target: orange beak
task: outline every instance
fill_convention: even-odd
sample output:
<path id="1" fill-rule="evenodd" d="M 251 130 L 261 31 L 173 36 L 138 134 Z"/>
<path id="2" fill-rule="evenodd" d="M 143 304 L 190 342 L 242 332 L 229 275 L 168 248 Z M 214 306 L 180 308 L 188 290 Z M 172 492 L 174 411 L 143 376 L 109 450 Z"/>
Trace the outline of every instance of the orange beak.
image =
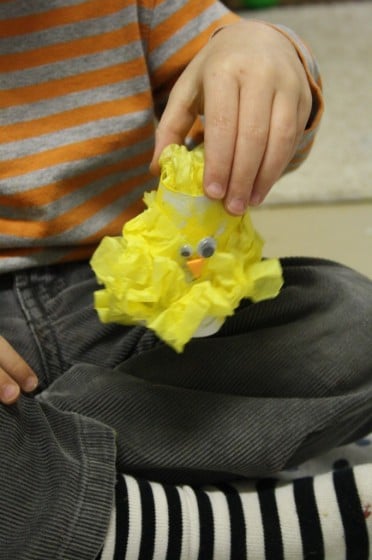
<path id="1" fill-rule="evenodd" d="M 186 262 L 187 266 L 191 273 L 194 279 L 195 279 L 199 278 L 202 272 L 203 267 L 205 258 L 194 258 L 196 259 L 191 259 Z"/>

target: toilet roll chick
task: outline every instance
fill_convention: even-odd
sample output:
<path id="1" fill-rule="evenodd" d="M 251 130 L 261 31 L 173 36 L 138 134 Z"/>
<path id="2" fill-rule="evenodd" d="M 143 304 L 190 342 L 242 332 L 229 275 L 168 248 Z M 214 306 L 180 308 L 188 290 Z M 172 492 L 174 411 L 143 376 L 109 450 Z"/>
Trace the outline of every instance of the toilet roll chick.
<path id="1" fill-rule="evenodd" d="M 227 213 L 221 201 L 208 199 L 203 192 L 204 153 L 201 147 L 188 151 L 184 146 L 170 145 L 163 152 L 160 158 L 161 174 L 158 190 L 145 194 L 146 210 L 123 226 L 122 237 L 104 237 L 94 254 L 90 262 L 98 280 L 104 287 L 95 292 L 95 307 L 102 322 L 114 322 L 126 325 L 145 325 L 180 353 L 191 337 L 213 335 L 234 311 L 244 297 L 256 302 L 274 297 L 278 294 L 283 283 L 281 266 L 277 259 L 262 260 L 262 239 L 253 227 L 248 212 L 243 216 L 234 216 Z"/>

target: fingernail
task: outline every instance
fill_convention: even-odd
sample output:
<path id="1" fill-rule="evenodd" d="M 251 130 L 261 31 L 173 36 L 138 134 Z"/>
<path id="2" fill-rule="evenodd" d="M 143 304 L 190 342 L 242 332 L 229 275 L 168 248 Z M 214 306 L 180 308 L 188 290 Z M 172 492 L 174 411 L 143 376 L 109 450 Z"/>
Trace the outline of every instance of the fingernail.
<path id="1" fill-rule="evenodd" d="M 246 208 L 246 203 L 243 199 L 237 198 L 233 198 L 228 204 L 227 206 L 229 211 L 234 214 L 240 215 L 244 213 Z"/>
<path id="2" fill-rule="evenodd" d="M 17 386 L 11 385 L 6 385 L 6 386 L 2 388 L 2 395 L 3 399 L 5 402 L 9 402 L 13 400 L 18 396 L 19 392 L 19 390 Z"/>
<path id="3" fill-rule="evenodd" d="M 223 186 L 217 183 L 212 183 L 207 186 L 206 190 L 207 194 L 214 198 L 222 198 L 224 193 Z"/>
<path id="4" fill-rule="evenodd" d="M 23 385 L 23 388 L 25 392 L 31 392 L 35 390 L 38 384 L 38 380 L 33 377 L 30 377 L 26 379 Z"/>
<path id="5" fill-rule="evenodd" d="M 262 196 L 258 193 L 253 193 L 250 199 L 250 205 L 253 206 L 258 206 L 262 201 Z"/>

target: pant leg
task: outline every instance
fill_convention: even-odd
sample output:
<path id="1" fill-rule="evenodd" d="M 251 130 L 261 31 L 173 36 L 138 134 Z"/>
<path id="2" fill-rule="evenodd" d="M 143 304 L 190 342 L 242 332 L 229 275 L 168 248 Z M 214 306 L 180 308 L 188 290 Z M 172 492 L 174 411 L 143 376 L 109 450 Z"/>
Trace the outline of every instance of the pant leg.
<path id="1" fill-rule="evenodd" d="M 19 404 L 0 408 L 5 420 L 1 422 L 2 455 L 0 475 L 8 490 L 3 493 L 0 558 L 34 559 L 67 558 L 92 558 L 106 529 L 112 500 L 114 451 L 113 428 L 118 446 L 118 467 L 128 473 L 148 474 L 151 479 L 207 482 L 252 474 L 262 475 L 366 431 L 371 415 L 371 353 L 369 341 L 371 330 L 371 282 L 347 269 L 330 263 L 305 259 L 284 261 L 286 288 L 277 300 L 251 306 L 247 302 L 214 338 L 191 342 L 182 356 L 176 355 L 147 331 L 99 325 L 91 306 L 92 291 L 95 285 L 87 266 L 66 267 L 67 273 L 59 282 L 61 271 L 48 272 L 42 282 L 40 274 L 19 276 L 17 287 L 21 311 L 3 311 L 11 295 L 2 289 L 0 330 L 33 365 L 46 387 L 37 398 L 23 396 Z M 17 319 L 17 328 L 10 327 L 12 317 Z"/>
<path id="2" fill-rule="evenodd" d="M 110 518 L 116 476 L 115 463 L 116 448 L 113 430 L 96 421 L 72 412 L 64 412 L 45 402 L 39 404 L 33 395 L 22 395 L 18 402 L 10 406 L 0 405 L 0 479 L 1 483 L 0 530 L 0 560 L 91 560 L 96 557 L 102 545 Z M 42 388 L 48 385 L 48 363 L 45 356 L 46 348 L 38 344 L 32 323 L 32 317 L 17 296 L 20 285 L 15 289 L 13 277 L 8 276 L 0 279 L 0 333 L 8 339 L 38 373 Z"/>
<path id="3" fill-rule="evenodd" d="M 114 337 L 114 350 L 121 345 L 126 358 L 114 368 L 108 340 L 97 347 L 102 353 L 99 364 L 78 362 L 85 357 L 74 355 L 76 361 L 62 377 L 56 380 L 40 398 L 62 410 L 79 412 L 114 428 L 117 434 L 118 468 L 124 472 L 166 482 L 209 483 L 228 478 L 269 476 L 278 471 L 371 431 L 372 405 L 372 284 L 370 280 L 345 267 L 326 261 L 310 259 L 284 259 L 285 287 L 277 299 L 256 304 L 244 303 L 215 336 L 191 341 L 182 355 L 177 354 L 144 330 L 133 329 L 126 331 L 121 343 Z M 74 335 L 67 329 L 58 337 L 65 342 Z M 89 326 L 93 333 L 96 328 L 92 317 Z M 62 330 L 65 322 L 61 320 L 57 324 Z M 113 327 L 112 333 L 123 332 Z M 108 359 L 107 368 L 101 363 Z"/>
<path id="4" fill-rule="evenodd" d="M 22 396 L 18 404 L 7 407 L 0 405 L 0 467 L 1 489 L 0 526 L 0 560 L 91 560 L 96 557 L 104 539 L 110 516 L 115 478 L 115 446 L 112 431 L 98 423 L 75 414 L 61 412 L 45 403 L 39 405 L 33 397 Z"/>

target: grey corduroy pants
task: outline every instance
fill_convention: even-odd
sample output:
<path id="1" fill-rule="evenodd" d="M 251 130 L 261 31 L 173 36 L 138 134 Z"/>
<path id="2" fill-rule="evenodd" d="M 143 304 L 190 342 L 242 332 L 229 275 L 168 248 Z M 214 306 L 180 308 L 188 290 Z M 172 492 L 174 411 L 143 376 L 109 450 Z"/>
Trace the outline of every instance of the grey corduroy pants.
<path id="1" fill-rule="evenodd" d="M 0 332 L 38 373 L 41 385 L 35 395 L 23 395 L 17 404 L 0 407 L 0 560 L 93 560 L 101 548 L 108 526 L 117 471 L 171 483 L 206 484 L 235 478 L 267 476 L 342 443 L 348 442 L 372 430 L 372 282 L 352 270 L 326 260 L 282 259 L 286 285 L 277 299 L 256 304 L 245 302 L 214 337 L 192 340 L 180 356 L 145 329 L 100 324 L 92 307 L 92 294 L 97 285 L 87 263 L 41 268 L 0 277 Z"/>

